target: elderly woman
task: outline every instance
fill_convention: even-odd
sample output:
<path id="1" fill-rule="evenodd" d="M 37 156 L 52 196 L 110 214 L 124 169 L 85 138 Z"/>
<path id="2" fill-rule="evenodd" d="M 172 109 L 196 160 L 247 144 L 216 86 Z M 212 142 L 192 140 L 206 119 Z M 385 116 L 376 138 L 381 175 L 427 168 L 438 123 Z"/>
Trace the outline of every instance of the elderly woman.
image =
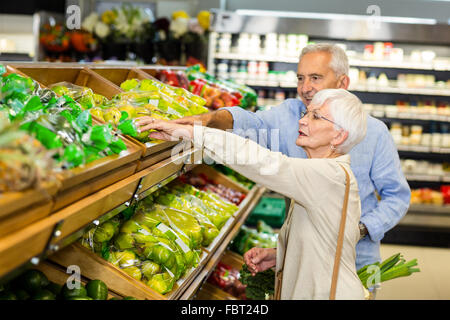
<path id="1" fill-rule="evenodd" d="M 138 123 L 141 131 L 153 129 L 158 131 L 150 133 L 150 137 L 166 140 L 173 140 L 181 137 L 193 140 L 195 145 L 204 147 L 205 152 L 217 162 L 221 162 L 250 179 L 274 191 L 282 194 L 292 199 L 289 213 L 279 234 L 277 248 L 271 249 L 253 248 L 245 254 L 244 259 L 252 273 L 260 272 L 276 266 L 277 275 L 282 275 L 276 285 L 276 291 L 281 292 L 280 299 L 329 299 L 331 290 L 335 292 L 335 299 L 365 299 L 364 288 L 356 272 L 355 261 L 356 257 L 355 248 L 360 236 L 358 225 L 361 212 L 357 182 L 350 168 L 350 156 L 346 154 L 362 140 L 366 132 L 366 118 L 361 101 L 354 95 L 343 89 L 328 89 L 317 92 L 306 112 L 299 121 L 299 135 L 295 143 L 304 149 L 310 159 L 290 158 L 278 152 L 272 152 L 252 141 L 225 131 L 197 126 L 182 125 L 171 122 L 160 121 L 147 117 L 141 118 Z M 341 257 L 336 258 L 339 231 L 344 210 L 346 215 Z M 337 280 L 332 287 L 332 277 L 336 267 L 338 267 Z M 346 184 L 349 188 L 346 193 Z"/>

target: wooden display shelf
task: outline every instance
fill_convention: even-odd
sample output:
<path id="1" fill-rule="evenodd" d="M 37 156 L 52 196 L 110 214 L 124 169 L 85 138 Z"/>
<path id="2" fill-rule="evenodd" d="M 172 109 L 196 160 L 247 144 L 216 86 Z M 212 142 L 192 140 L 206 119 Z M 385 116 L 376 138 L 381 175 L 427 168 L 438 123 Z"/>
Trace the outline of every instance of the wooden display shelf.
<path id="1" fill-rule="evenodd" d="M 221 260 L 221 262 L 234 268 L 234 269 L 241 270 L 242 266 L 244 263 L 244 257 L 239 254 L 229 250 L 226 250 Z"/>
<path id="2" fill-rule="evenodd" d="M 226 292 L 220 288 L 209 283 L 206 281 L 198 291 L 194 299 L 197 300 L 239 300 L 238 298 Z M 226 250 L 222 257 L 220 261 L 221 262 L 239 271 L 244 263 L 243 257 L 240 255 L 229 250 Z"/>
<path id="3" fill-rule="evenodd" d="M 104 281 L 111 290 L 121 295 L 129 295 L 134 296 L 140 299 L 155 299 L 164 300 L 181 298 L 185 291 L 189 289 L 193 283 L 197 283 L 197 278 L 209 262 L 212 252 L 205 248 L 202 251 L 202 255 L 198 266 L 188 271 L 185 276 L 178 280 L 173 290 L 169 293 L 165 295 L 161 295 L 145 285 L 146 284 L 131 277 L 119 268 L 98 256 L 98 255 L 76 243 L 50 256 L 50 260 L 62 266 L 74 265 L 78 265 L 86 276 L 90 278 L 96 278 Z M 176 167 L 171 167 L 169 161 L 146 169 L 133 175 L 134 178 L 140 180 L 142 185 L 147 177 L 152 177 L 152 183 L 148 182 L 148 185 L 153 185 L 161 182 L 161 174 L 166 177 L 170 176 Z M 231 217 L 228 222 L 222 229 L 221 233 L 225 235 L 235 226 L 235 218 Z M 190 154 L 179 156 L 181 158 L 171 159 L 172 163 L 187 156 L 191 156 L 196 152 L 192 149 Z M 211 249 L 216 251 L 218 244 Z M 176 170 L 181 170 L 179 166 Z M 220 237 L 220 241 L 225 237 Z"/>
<path id="4" fill-rule="evenodd" d="M 134 173 L 137 167 L 136 160 L 140 159 L 143 151 L 141 146 L 129 140 L 123 136 L 119 135 L 120 139 L 125 142 L 127 149 L 118 154 L 110 155 L 94 161 L 86 165 L 63 171 L 55 174 L 60 182 L 53 206 L 52 211 L 59 210 L 59 209 Z M 16 72 L 20 74 L 31 78 L 38 82 L 42 87 L 46 87 L 57 82 L 66 81 L 77 85 L 91 87 L 95 92 L 110 98 L 121 90 L 112 83 L 90 70 L 81 66 L 75 66 L 64 68 L 50 66 L 52 65 L 28 64 L 19 64 L 15 67 L 8 65 L 7 68 L 8 72 Z M 93 124 L 98 124 L 100 123 L 93 118 Z M 129 164 L 134 163 L 134 169 Z"/>
<path id="5" fill-rule="evenodd" d="M 155 79 L 156 79 L 157 76 L 159 71 L 164 70 L 178 71 L 182 71 L 186 70 L 186 67 L 172 66 L 161 66 L 156 65 L 152 66 L 148 66 L 136 67 L 138 69 L 148 74 Z"/>
<path id="6" fill-rule="evenodd" d="M 236 219 L 234 224 L 230 226 L 230 228 L 226 235 L 214 252 L 210 252 L 208 256 L 208 261 L 205 266 L 198 274 L 195 280 L 183 294 L 179 299 L 186 300 L 192 299 L 198 290 L 213 271 L 221 259 L 225 252 L 228 246 L 230 241 L 235 237 L 251 212 L 254 207 L 259 201 L 261 197 L 267 189 L 256 185 L 254 187 L 256 191 L 251 200 L 248 204 L 244 212 Z"/>
<path id="7" fill-rule="evenodd" d="M 115 84 L 119 89 L 118 93 L 125 91 L 120 88 L 121 83 L 130 79 L 136 79 L 140 80 L 149 79 L 157 80 L 147 73 L 135 67 L 124 67 L 120 68 L 118 67 L 98 66 L 90 66 L 89 68 L 94 72 L 98 74 L 102 77 Z M 157 153 L 161 156 L 161 151 L 164 150 L 170 149 L 177 144 L 176 142 L 162 141 L 149 142 L 143 143 L 132 137 L 127 137 L 135 143 L 141 145 L 144 150 L 142 157 L 143 157 L 138 166 L 138 171 L 156 162 L 152 163 L 150 155 Z"/>
<path id="8" fill-rule="evenodd" d="M 147 79 L 151 79 L 156 80 L 151 75 L 135 67 L 125 67 L 121 68 L 117 67 L 101 66 L 89 66 L 89 69 L 97 73 L 101 76 L 107 79 L 119 87 L 124 81 L 132 79 L 136 79 L 140 80 Z"/>
<path id="9" fill-rule="evenodd" d="M 0 220 L 0 238 L 19 230 L 29 225 L 50 215 L 53 204 L 53 202 L 50 198 L 41 202 L 35 203 L 25 209 L 14 212 L 10 215 L 1 219 Z"/>
<path id="10" fill-rule="evenodd" d="M 102 77 L 88 68 L 81 65 L 77 66 L 67 66 L 63 67 L 59 66 L 54 66 L 47 64 L 43 65 L 37 64 L 33 65 L 19 64 L 13 64 L 11 65 L 27 76 L 37 81 L 47 87 L 62 82 L 68 82 L 72 84 L 84 87 L 88 87 L 92 89 L 94 93 L 100 94 L 110 99 L 116 94 L 121 92 L 120 88 L 113 83 Z"/>
<path id="11" fill-rule="evenodd" d="M 142 149 L 138 146 L 124 138 L 123 140 L 128 148 L 118 154 L 111 155 L 94 161 L 84 166 L 67 170 L 57 175 L 61 182 L 61 186 L 55 198 L 55 205 L 53 210 L 57 210 L 113 183 L 132 175 L 136 170 L 138 162 L 137 161 L 140 157 L 142 153 Z"/>
<path id="12" fill-rule="evenodd" d="M 205 283 L 197 293 L 195 299 L 193 300 L 238 300 L 237 298 L 228 293 L 213 285 L 209 283 Z"/>
<path id="13" fill-rule="evenodd" d="M 71 275 L 65 272 L 66 269 L 60 266 L 49 261 L 43 261 L 42 263 L 35 267 L 35 269 L 42 271 L 47 277 L 50 281 L 62 286 L 67 282 L 67 280 Z M 116 298 L 120 299 L 124 297 L 115 293 L 108 288 L 108 295 L 107 299 Z M 88 281 L 93 280 L 97 279 L 90 279 L 85 277 L 84 274 L 81 274 L 81 278 L 80 280 L 83 285 L 86 285 Z"/>
<path id="14" fill-rule="evenodd" d="M 147 79 L 153 78 L 146 73 L 136 68 L 125 67 L 123 68 L 114 68 L 90 66 L 89 67 L 77 66 L 68 66 L 62 67 L 59 65 L 52 67 L 47 64 L 25 65 L 18 64 L 17 69 L 33 79 L 37 80 L 46 86 L 65 81 L 80 86 L 91 88 L 94 93 L 104 95 L 108 100 L 120 93 L 124 92 L 120 87 L 120 83 L 130 78 Z M 143 143 L 130 136 L 126 136 L 126 138 L 143 149 L 142 156 L 144 158 L 165 149 L 171 149 L 177 142 L 158 141 Z M 143 161 L 138 168 L 143 168 L 148 161 Z M 101 123 L 105 122 L 95 117 L 94 118 Z"/>
<path id="15" fill-rule="evenodd" d="M 76 265 L 80 267 L 82 273 L 88 277 L 102 280 L 111 290 L 123 296 L 133 296 L 140 299 L 151 300 L 172 300 L 177 299 L 195 278 L 202 267 L 206 264 L 207 258 L 207 252 L 202 251 L 200 258 L 199 265 L 195 268 L 188 270 L 185 275 L 176 282 L 172 291 L 164 295 L 160 294 L 149 287 L 143 282 L 133 278 L 116 266 L 100 257 L 95 253 L 77 243 L 68 247 L 49 257 L 49 260 L 65 267 L 72 265 Z"/>

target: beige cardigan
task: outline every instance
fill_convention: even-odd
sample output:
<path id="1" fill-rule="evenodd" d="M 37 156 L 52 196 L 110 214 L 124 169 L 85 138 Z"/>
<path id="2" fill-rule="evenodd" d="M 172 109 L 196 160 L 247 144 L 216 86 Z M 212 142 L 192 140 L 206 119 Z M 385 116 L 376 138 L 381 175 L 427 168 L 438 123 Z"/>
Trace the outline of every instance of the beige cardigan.
<path id="1" fill-rule="evenodd" d="M 345 174 L 340 165 L 346 167 L 350 177 L 350 190 L 346 226 L 336 294 L 336 299 L 365 299 L 365 290 L 357 275 L 355 263 L 356 255 L 355 247 L 359 239 L 359 231 L 358 224 L 361 212 L 357 182 L 350 168 L 350 156 L 346 155 L 332 159 L 310 159 L 290 158 L 278 152 L 273 152 L 248 139 L 220 130 L 201 127 L 196 127 L 194 131 L 194 142 L 198 147 L 201 140 L 206 154 L 213 159 L 226 165 L 257 183 L 294 200 L 295 204 L 291 207 L 292 213 L 283 226 L 278 237 L 276 270 L 280 270 L 282 255 L 286 252 L 281 299 L 329 299 L 332 273 L 345 190 Z M 289 228 L 289 246 L 285 249 L 286 235 Z"/>

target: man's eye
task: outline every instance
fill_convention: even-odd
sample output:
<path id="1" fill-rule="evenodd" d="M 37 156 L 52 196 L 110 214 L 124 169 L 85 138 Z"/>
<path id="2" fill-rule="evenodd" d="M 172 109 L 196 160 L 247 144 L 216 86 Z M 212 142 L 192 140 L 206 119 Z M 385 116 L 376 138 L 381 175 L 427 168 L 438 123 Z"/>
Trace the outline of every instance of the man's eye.
<path id="1" fill-rule="evenodd" d="M 298 81 L 301 81 L 299 82 L 303 81 L 303 78 L 302 77 L 298 77 Z"/>

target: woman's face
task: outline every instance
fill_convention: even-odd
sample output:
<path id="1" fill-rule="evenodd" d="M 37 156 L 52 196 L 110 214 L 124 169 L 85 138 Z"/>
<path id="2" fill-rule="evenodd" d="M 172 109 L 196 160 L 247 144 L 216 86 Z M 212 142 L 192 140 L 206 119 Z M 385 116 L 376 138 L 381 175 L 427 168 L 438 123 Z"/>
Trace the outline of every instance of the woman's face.
<path id="1" fill-rule="evenodd" d="M 322 107 L 311 104 L 307 107 L 307 114 L 299 120 L 299 135 L 296 141 L 296 145 L 303 147 L 310 157 L 325 157 L 330 153 L 332 141 L 336 138 L 338 132 L 335 128 L 335 125 L 331 122 L 335 121 L 330 114 L 328 105 L 325 103 Z"/>

